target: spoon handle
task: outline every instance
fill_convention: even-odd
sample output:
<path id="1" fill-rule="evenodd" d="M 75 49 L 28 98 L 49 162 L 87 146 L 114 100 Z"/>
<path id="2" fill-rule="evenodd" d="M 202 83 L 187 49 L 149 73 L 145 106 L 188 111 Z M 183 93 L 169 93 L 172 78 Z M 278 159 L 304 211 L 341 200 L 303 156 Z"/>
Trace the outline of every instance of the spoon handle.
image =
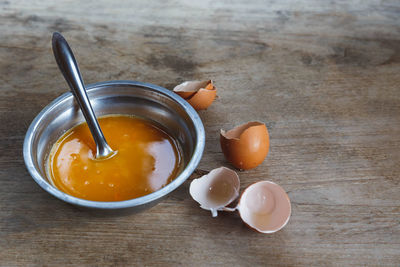
<path id="1" fill-rule="evenodd" d="M 88 97 L 85 88 L 78 66 L 72 51 L 67 42 L 61 34 L 55 31 L 52 38 L 52 46 L 54 55 L 59 68 L 68 84 L 77 101 L 89 127 L 97 147 L 96 158 L 110 155 L 113 151 L 108 145 L 103 134 L 95 115 Z"/>

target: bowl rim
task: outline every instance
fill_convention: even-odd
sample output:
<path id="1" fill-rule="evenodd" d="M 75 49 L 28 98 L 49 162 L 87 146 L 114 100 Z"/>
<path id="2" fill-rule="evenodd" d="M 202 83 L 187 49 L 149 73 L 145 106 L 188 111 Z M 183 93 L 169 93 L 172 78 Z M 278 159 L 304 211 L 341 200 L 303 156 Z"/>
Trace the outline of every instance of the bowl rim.
<path id="1" fill-rule="evenodd" d="M 184 170 L 173 181 L 157 191 L 141 197 L 123 201 L 107 202 L 86 200 L 69 195 L 58 189 L 49 183 L 37 170 L 33 161 L 32 152 L 32 144 L 35 132 L 42 119 L 57 105 L 73 96 L 70 91 L 64 93 L 55 99 L 42 109 L 39 114 L 35 117 L 28 128 L 24 139 L 23 148 L 23 155 L 25 164 L 28 171 L 37 184 L 43 189 L 52 195 L 61 200 L 71 204 L 89 208 L 100 209 L 118 209 L 131 208 L 148 204 L 165 196 L 177 188 L 187 180 L 197 167 L 201 159 L 204 150 L 205 142 L 205 132 L 203 124 L 198 114 L 190 104 L 178 95 L 167 89 L 157 85 L 137 81 L 125 80 L 114 80 L 89 84 L 85 86 L 88 92 L 93 91 L 103 86 L 127 85 L 151 89 L 160 92 L 179 104 L 186 112 L 193 122 L 198 141 L 195 145 L 192 156 Z"/>

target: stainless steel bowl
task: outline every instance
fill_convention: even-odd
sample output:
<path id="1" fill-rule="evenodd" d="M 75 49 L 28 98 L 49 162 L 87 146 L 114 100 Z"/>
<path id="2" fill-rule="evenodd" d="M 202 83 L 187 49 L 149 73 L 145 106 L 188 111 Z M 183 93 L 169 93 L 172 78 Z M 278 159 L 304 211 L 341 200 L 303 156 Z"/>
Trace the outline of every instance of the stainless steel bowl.
<path id="1" fill-rule="evenodd" d="M 158 124 L 177 140 L 183 152 L 184 169 L 172 182 L 161 189 L 146 196 L 124 201 L 108 202 L 90 201 L 74 197 L 59 190 L 50 183 L 47 178 L 45 165 L 52 146 L 64 132 L 85 120 L 75 102 L 72 94 L 68 92 L 57 98 L 42 110 L 33 121 L 27 131 L 24 142 L 23 153 L 26 166 L 33 179 L 46 191 L 56 197 L 68 203 L 82 207 L 100 210 L 121 210 L 138 211 L 152 206 L 183 183 L 193 172 L 201 159 L 205 143 L 205 134 L 202 122 L 196 111 L 183 99 L 167 89 L 151 84 L 133 81 L 112 81 L 86 85 L 87 92 L 95 112 L 97 116 L 112 114 L 131 114 L 151 120 Z"/>

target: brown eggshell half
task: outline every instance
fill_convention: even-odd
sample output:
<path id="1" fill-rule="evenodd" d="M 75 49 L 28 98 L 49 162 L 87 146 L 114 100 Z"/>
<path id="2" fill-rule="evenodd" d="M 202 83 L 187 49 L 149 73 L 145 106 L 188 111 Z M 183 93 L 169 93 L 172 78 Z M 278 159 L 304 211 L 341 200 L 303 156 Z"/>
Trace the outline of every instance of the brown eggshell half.
<path id="1" fill-rule="evenodd" d="M 185 100 L 195 109 L 198 110 L 202 110 L 206 109 L 211 105 L 214 100 L 216 96 L 216 91 L 215 89 L 211 90 L 205 89 L 201 89 L 191 97 Z"/>
<path id="2" fill-rule="evenodd" d="M 250 227 L 262 233 L 273 233 L 283 228 L 288 223 L 291 213 L 291 204 L 288 195 L 282 187 L 272 182 L 266 181 L 262 181 L 253 184 L 246 188 L 242 194 L 237 208 L 243 221 Z"/>
<path id="3" fill-rule="evenodd" d="M 213 85 L 211 80 L 204 81 L 188 81 L 178 85 L 172 90 L 190 103 L 195 110 L 202 110 L 208 108 L 214 100 L 216 96 L 216 89 Z"/>
<path id="4" fill-rule="evenodd" d="M 220 142 L 223 153 L 228 161 L 230 161 L 236 168 L 245 170 L 254 168 L 263 162 L 269 151 L 269 135 L 265 124 L 258 122 L 248 122 L 248 123 L 238 126 L 233 129 L 226 132 L 221 129 L 220 138 Z"/>
<path id="5" fill-rule="evenodd" d="M 198 202 L 203 209 L 210 210 L 212 213 L 213 217 L 217 216 L 217 211 L 223 210 L 225 206 L 229 204 L 239 196 L 240 182 L 239 178 L 236 172 L 232 170 L 225 167 L 219 167 L 221 168 L 214 169 L 207 174 L 199 178 L 192 181 L 189 188 L 189 192 L 193 199 Z"/>

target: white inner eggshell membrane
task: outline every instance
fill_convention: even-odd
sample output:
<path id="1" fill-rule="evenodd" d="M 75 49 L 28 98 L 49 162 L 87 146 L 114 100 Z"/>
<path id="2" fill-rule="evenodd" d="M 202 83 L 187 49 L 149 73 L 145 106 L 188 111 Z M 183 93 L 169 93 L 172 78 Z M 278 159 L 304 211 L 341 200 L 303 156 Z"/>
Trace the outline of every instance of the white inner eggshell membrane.
<path id="1" fill-rule="evenodd" d="M 237 198 L 239 194 L 240 183 L 239 178 L 236 172 L 225 167 L 221 167 L 211 171 L 210 173 L 192 181 L 190 185 L 189 191 L 192 198 L 198 202 L 201 206 L 201 208 L 206 209 L 211 211 L 213 216 L 217 216 L 217 210 L 222 210 L 226 205 L 230 204 L 233 200 Z"/>
<path id="2" fill-rule="evenodd" d="M 242 220 L 251 227 L 262 233 L 272 233 L 278 231 L 286 225 L 289 219 L 291 212 L 291 207 L 290 200 L 283 188 L 272 182 L 262 181 L 251 185 L 244 191 L 240 200 L 238 207 Z"/>
<path id="3" fill-rule="evenodd" d="M 209 80 L 205 81 L 187 81 L 180 84 L 176 86 L 175 87 L 173 90 L 175 92 L 197 92 L 199 89 L 204 88 L 206 87 L 209 82 L 212 82 Z"/>

